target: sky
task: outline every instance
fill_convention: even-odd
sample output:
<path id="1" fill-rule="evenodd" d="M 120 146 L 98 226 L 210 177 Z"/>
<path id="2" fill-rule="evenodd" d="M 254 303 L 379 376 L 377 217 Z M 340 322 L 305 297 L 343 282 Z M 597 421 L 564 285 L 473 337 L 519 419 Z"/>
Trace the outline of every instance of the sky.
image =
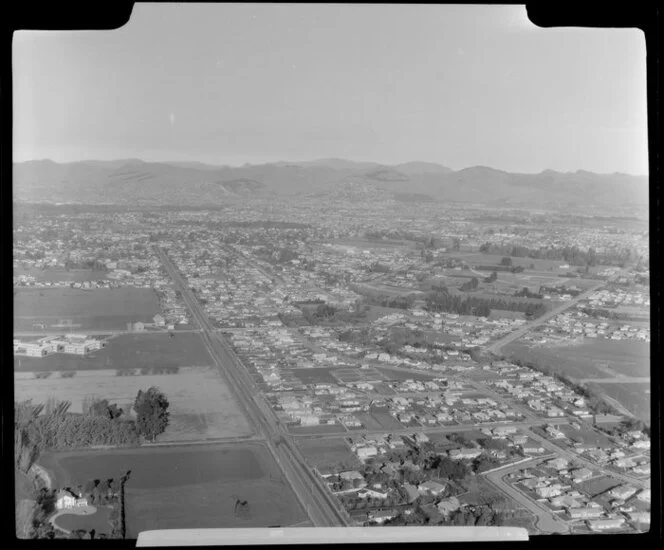
<path id="1" fill-rule="evenodd" d="M 413 161 L 437 162 L 455 170 L 478 165 L 515 172 L 536 173 L 543 170 L 648 173 L 645 38 L 639 29 L 538 28 L 528 21 L 524 6 L 271 4 L 136 4 L 129 23 L 115 31 L 19 31 L 13 37 L 14 162 L 47 158 L 59 162 L 93 159 L 139 158 L 148 161 L 194 161 L 233 165 L 334 157 L 391 164 Z"/>

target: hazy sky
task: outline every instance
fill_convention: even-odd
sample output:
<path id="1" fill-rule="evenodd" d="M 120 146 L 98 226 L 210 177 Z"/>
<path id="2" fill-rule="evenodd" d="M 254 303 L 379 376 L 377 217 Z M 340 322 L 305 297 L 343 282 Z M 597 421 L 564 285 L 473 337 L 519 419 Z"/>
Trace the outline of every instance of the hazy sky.
<path id="1" fill-rule="evenodd" d="M 218 164 L 236 164 L 335 157 L 392 164 L 413 160 L 437 162 L 458 169 L 479 164 L 521 173 L 545 170 L 647 173 L 647 140 L 645 38 L 637 29 L 541 29 L 528 22 L 524 6 L 295 5 L 136 4 L 128 25 L 116 31 L 57 32 L 19 31 L 14 38 L 14 161 L 49 158 L 60 162 L 87 159 L 140 158 L 147 160 L 197 160 Z"/>

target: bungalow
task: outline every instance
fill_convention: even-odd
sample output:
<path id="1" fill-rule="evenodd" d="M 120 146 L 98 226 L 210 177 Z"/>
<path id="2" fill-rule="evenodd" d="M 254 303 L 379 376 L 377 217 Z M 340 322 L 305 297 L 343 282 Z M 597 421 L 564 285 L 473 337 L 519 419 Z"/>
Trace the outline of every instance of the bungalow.
<path id="1" fill-rule="evenodd" d="M 639 523 L 650 523 L 650 512 L 641 511 L 637 512 L 633 512 L 629 513 L 629 517 L 631 521 Z"/>
<path id="2" fill-rule="evenodd" d="M 549 462 L 546 462 L 547 466 L 551 467 L 557 470 L 561 470 L 566 469 L 569 463 L 568 460 L 565 459 L 561 457 L 547 461 Z"/>
<path id="3" fill-rule="evenodd" d="M 598 518 L 602 516 L 604 512 L 602 508 L 588 507 L 582 507 L 580 508 L 572 508 L 568 509 L 568 515 L 573 519 L 579 519 Z"/>
<path id="4" fill-rule="evenodd" d="M 571 475 L 574 481 L 578 483 L 587 480 L 593 476 L 593 472 L 586 468 L 581 468 L 571 471 Z"/>
<path id="5" fill-rule="evenodd" d="M 365 488 L 360 490 L 356 495 L 360 498 L 366 499 L 370 498 L 379 499 L 383 500 L 388 498 L 388 493 L 385 493 Z"/>
<path id="6" fill-rule="evenodd" d="M 405 484 L 404 482 L 404 489 L 407 494 L 409 504 L 410 503 L 414 502 L 420 495 L 420 494 L 416 486 L 406 482 Z"/>
<path id="7" fill-rule="evenodd" d="M 449 457 L 454 460 L 473 459 L 477 457 L 482 454 L 482 450 L 473 448 L 465 448 L 461 449 L 453 449 L 449 451 Z"/>
<path id="8" fill-rule="evenodd" d="M 436 496 L 442 493 L 446 489 L 446 485 L 439 483 L 435 481 L 428 481 L 423 483 L 418 486 L 418 491 L 422 494 L 431 494 Z"/>
<path id="9" fill-rule="evenodd" d="M 457 497 L 451 497 L 446 499 L 441 500 L 436 506 L 440 514 L 445 516 L 459 509 L 461 505 Z"/>
<path id="10" fill-rule="evenodd" d="M 622 500 L 626 500 L 632 496 L 637 492 L 637 489 L 628 485 L 623 485 L 614 488 L 610 490 L 608 494 L 613 497 Z"/>
<path id="11" fill-rule="evenodd" d="M 587 523 L 589 528 L 594 531 L 603 531 L 605 530 L 621 528 L 625 522 L 624 518 L 613 518 L 611 519 L 605 519 L 589 520 Z"/>
<path id="12" fill-rule="evenodd" d="M 381 510 L 379 511 L 373 511 L 369 512 L 367 516 L 368 520 L 373 521 L 380 524 L 384 523 L 386 520 L 391 519 L 397 516 L 397 512 L 394 510 Z"/>

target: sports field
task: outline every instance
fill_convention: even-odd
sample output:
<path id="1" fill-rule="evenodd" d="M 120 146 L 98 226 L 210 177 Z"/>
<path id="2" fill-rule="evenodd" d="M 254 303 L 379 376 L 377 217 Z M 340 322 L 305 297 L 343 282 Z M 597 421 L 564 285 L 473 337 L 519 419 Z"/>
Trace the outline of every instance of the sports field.
<path id="1" fill-rule="evenodd" d="M 40 358 L 18 356 L 14 357 L 14 369 L 20 371 L 85 370 L 110 369 L 133 369 L 163 367 L 206 366 L 213 363 L 198 333 L 192 332 L 174 332 L 172 337 L 167 333 L 152 333 L 122 334 L 109 339 L 105 348 L 93 352 L 85 356 L 81 356 L 59 353 Z"/>
<path id="2" fill-rule="evenodd" d="M 211 367 L 190 367 L 181 369 L 177 374 L 119 376 L 112 370 L 80 371 L 72 378 L 63 378 L 56 372 L 43 379 L 35 379 L 33 373 L 15 373 L 14 389 L 16 401 L 32 399 L 34 403 L 45 403 L 50 397 L 71 402 L 70 412 L 81 413 L 84 399 L 90 395 L 107 399 L 129 412 L 139 389 L 145 390 L 152 386 L 160 387 L 170 402 L 170 423 L 166 431 L 158 437 L 158 441 L 181 441 L 240 436 L 250 434 L 250 427 L 233 395 L 217 371 Z"/>
<path id="3" fill-rule="evenodd" d="M 152 317 L 160 311 L 156 293 L 150 289 L 125 287 L 114 289 L 100 289 L 84 290 L 53 288 L 43 289 L 23 288 L 15 291 L 14 300 L 14 331 L 46 329 L 71 325 L 74 330 L 81 331 L 88 329 L 103 330 L 125 330 L 128 322 L 152 322 Z"/>
<path id="4" fill-rule="evenodd" d="M 93 479 L 115 478 L 130 470 L 132 475 L 126 485 L 126 515 L 128 538 L 136 538 L 139 532 L 145 530 L 175 528 L 264 527 L 271 525 L 291 525 L 307 519 L 290 487 L 281 477 L 281 472 L 265 448 L 258 444 L 208 445 L 127 450 L 71 452 L 44 455 L 38 462 L 54 477 L 56 486 L 75 485 Z M 248 501 L 241 513 L 236 511 L 237 499 Z"/>

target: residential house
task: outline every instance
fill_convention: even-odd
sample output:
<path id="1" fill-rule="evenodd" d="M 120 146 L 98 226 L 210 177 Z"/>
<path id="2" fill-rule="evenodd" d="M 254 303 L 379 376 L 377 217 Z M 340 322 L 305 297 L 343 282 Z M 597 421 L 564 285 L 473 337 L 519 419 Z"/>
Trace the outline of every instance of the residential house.
<path id="1" fill-rule="evenodd" d="M 60 489 L 56 495 L 56 509 L 60 510 L 84 506 L 88 506 L 88 500 L 80 494 L 77 496 L 73 491 L 66 489 Z"/>
<path id="2" fill-rule="evenodd" d="M 457 497 L 451 497 L 446 499 L 441 500 L 436 506 L 438 510 L 441 515 L 446 516 L 451 513 L 459 509 L 461 505 Z"/>
<path id="3" fill-rule="evenodd" d="M 625 518 L 613 518 L 609 519 L 605 519 L 589 520 L 587 523 L 589 528 L 594 531 L 602 531 L 621 528 L 625 522 Z"/>

